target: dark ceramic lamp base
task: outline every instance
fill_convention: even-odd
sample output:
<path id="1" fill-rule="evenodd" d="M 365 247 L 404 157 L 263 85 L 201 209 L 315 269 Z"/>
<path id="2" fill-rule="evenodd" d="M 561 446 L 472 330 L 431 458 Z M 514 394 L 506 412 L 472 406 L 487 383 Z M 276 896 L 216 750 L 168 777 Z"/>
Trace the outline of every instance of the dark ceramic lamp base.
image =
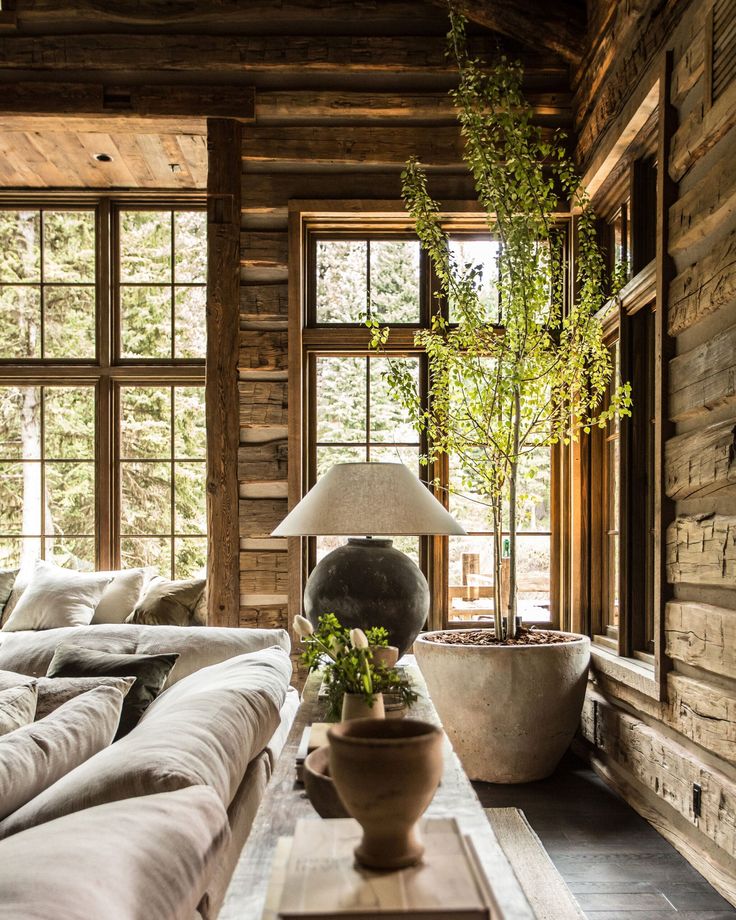
<path id="1" fill-rule="evenodd" d="M 381 626 L 389 631 L 389 643 L 398 647 L 401 655 L 409 651 L 416 637 L 426 622 L 429 610 L 429 587 L 423 574 L 412 560 L 394 547 L 390 539 L 350 538 L 346 544 L 337 548 L 319 562 L 308 579 L 303 600 L 306 615 L 315 626 L 320 616 L 327 613 L 334 613 L 345 627 L 364 629 Z"/>

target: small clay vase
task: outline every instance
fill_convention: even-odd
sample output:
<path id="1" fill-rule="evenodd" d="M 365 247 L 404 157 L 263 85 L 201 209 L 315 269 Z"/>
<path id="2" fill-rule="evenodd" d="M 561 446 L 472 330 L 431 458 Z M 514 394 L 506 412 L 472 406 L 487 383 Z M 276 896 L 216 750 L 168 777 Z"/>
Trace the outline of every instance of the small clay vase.
<path id="1" fill-rule="evenodd" d="M 312 805 L 321 818 L 345 818 L 349 816 L 337 793 L 334 783 L 329 772 L 329 744 L 313 750 L 306 758 L 303 767 L 303 779 L 305 791 Z"/>
<path id="2" fill-rule="evenodd" d="M 341 717 L 343 721 L 368 718 L 373 719 L 384 719 L 385 715 L 383 697 L 382 693 L 374 694 L 373 699 L 373 704 L 369 706 L 362 695 L 357 693 L 345 693 L 343 697 Z"/>
<path id="3" fill-rule="evenodd" d="M 330 749 L 330 771 L 339 797 L 349 814 L 359 822 L 363 830 L 363 838 L 355 850 L 355 857 L 360 864 L 370 869 L 391 870 L 417 864 L 421 859 L 425 849 L 416 836 L 415 825 L 430 803 L 440 781 L 443 768 L 443 734 L 439 728 L 429 723 L 409 719 L 395 720 L 362 719 L 338 724 L 328 730 Z"/>
<path id="4" fill-rule="evenodd" d="M 392 669 L 396 666 L 399 656 L 399 649 L 395 646 L 371 646 L 372 660 L 374 665 L 381 665 L 388 669 Z"/>

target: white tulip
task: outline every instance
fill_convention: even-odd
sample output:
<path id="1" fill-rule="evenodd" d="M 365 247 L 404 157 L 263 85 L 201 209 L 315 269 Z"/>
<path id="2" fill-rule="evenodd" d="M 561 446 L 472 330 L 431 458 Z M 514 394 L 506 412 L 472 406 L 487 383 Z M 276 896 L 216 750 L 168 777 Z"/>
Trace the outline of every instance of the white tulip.
<path id="1" fill-rule="evenodd" d="M 366 649 L 370 647 L 366 636 L 362 629 L 355 628 L 350 631 L 350 640 L 353 647 L 357 649 Z"/>
<path id="2" fill-rule="evenodd" d="M 314 628 L 311 622 L 301 615 L 295 615 L 293 623 L 293 629 L 295 634 L 301 639 L 313 634 L 314 632 Z"/>

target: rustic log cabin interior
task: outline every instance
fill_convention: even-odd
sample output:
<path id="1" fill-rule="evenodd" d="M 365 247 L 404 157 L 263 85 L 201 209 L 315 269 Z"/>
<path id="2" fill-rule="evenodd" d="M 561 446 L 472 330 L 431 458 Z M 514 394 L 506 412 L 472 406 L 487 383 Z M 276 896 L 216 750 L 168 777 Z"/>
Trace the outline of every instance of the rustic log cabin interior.
<path id="1" fill-rule="evenodd" d="M 426 398 L 428 358 L 416 339 L 442 297 L 402 195 L 402 170 L 418 157 L 458 258 L 480 263 L 491 286 L 500 255 L 469 171 L 452 90 L 459 81 L 445 0 L 119 0 L 0 0 L 0 852 L 0 918 L 341 917 L 333 903 L 285 908 L 275 881 L 288 871 L 277 840 L 294 835 L 295 818 L 318 818 L 294 777 L 295 759 L 323 714 L 294 626 L 310 571 L 344 539 L 309 528 L 271 535 L 333 464 L 399 460 L 415 472 L 463 529 L 393 531 L 430 586 L 427 631 L 494 627 L 494 529 L 467 470 L 451 455 L 422 467 L 427 441 L 395 399 L 383 373 L 391 359 L 405 363 Z M 434 917 L 720 919 L 736 914 L 736 2 L 718 0 L 453 0 L 467 24 L 467 51 L 488 66 L 504 56 L 523 65 L 522 90 L 542 139 L 564 144 L 594 210 L 597 242 L 617 287 L 595 318 L 616 381 L 631 384 L 632 410 L 568 443 L 547 444 L 528 471 L 518 516 L 516 596 L 524 627 L 589 637 L 589 669 L 576 736 L 554 773 L 536 781 L 489 782 L 466 760 L 461 735 L 477 671 L 434 688 L 419 653 L 406 672 L 419 688 L 418 718 L 443 723 L 455 750 L 427 819 L 456 817 L 491 892 L 489 913 L 462 913 L 447 888 L 438 888 Z M 575 300 L 581 198 L 559 197 L 555 217 L 567 242 L 560 270 L 567 304 Z M 393 329 L 383 352 L 372 347 L 365 306 Z M 36 765 L 23 740 L 58 749 L 59 764 Z M 518 671 L 509 693 L 533 699 L 536 678 Z M 396 904 L 381 901 L 353 916 L 380 917 Z M 517 809 L 529 822 L 508 831 Z"/>

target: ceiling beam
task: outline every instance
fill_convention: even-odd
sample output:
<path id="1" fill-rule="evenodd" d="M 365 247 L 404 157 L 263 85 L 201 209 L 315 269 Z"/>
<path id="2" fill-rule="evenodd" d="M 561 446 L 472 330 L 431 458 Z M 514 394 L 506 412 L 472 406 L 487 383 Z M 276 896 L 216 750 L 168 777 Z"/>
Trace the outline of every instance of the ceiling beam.
<path id="1" fill-rule="evenodd" d="M 178 125 L 181 118 L 196 118 L 213 117 L 249 121 L 254 120 L 255 104 L 255 91 L 251 86 L 205 84 L 201 85 L 176 84 L 136 85 L 45 81 L 21 82 L 0 83 L 0 116 L 48 116 L 59 115 L 100 119 L 121 122 L 126 118 L 138 119 L 175 119 Z"/>
<path id="2" fill-rule="evenodd" d="M 553 3 L 539 3 L 534 0 L 452 0 L 453 7 L 470 21 L 534 47 L 553 51 L 568 62 L 578 66 L 584 54 L 586 30 L 585 16 L 581 9 L 568 0 L 557 0 Z M 448 8 L 448 0 L 432 0 L 437 5 Z"/>

